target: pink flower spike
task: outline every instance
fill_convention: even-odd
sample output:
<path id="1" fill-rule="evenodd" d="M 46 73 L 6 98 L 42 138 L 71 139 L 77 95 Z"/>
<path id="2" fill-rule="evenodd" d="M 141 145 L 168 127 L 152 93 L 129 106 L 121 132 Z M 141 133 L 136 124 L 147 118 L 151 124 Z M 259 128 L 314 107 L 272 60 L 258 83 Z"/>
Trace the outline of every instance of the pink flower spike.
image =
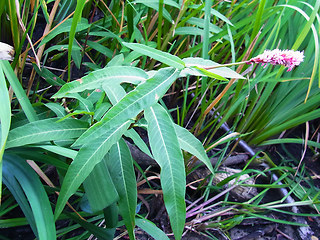
<path id="1" fill-rule="evenodd" d="M 304 52 L 302 51 L 286 50 L 273 49 L 275 50 L 266 50 L 261 54 L 255 57 L 250 59 L 247 63 L 250 64 L 257 63 L 261 63 L 265 68 L 268 63 L 269 63 L 273 65 L 282 65 L 289 68 L 288 69 L 287 71 L 291 71 L 294 67 L 300 65 L 301 61 L 302 63 L 304 59 Z"/>

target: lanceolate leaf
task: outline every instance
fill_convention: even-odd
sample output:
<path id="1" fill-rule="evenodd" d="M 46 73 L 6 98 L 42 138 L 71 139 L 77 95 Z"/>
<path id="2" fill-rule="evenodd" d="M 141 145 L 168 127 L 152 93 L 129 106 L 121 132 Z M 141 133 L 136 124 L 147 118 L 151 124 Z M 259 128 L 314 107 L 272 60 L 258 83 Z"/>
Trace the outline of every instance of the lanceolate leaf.
<path id="1" fill-rule="evenodd" d="M 222 65 L 217 63 L 210 60 L 206 60 L 201 58 L 195 57 L 188 57 L 190 58 L 186 58 L 182 59 L 185 64 L 186 68 L 182 70 L 180 76 L 183 77 L 189 75 L 199 76 L 203 76 L 208 75 L 205 71 L 206 68 L 212 67 L 216 67 L 218 68 L 208 69 L 207 71 L 215 75 L 222 76 L 220 77 L 227 78 L 233 78 L 244 79 L 244 77 L 231 69 L 226 67 L 218 67 Z M 194 67 L 200 68 L 200 70 L 199 70 Z"/>
<path id="2" fill-rule="evenodd" d="M 80 149 L 77 155 L 71 164 L 67 172 L 62 185 L 59 197 L 57 203 L 55 213 L 55 218 L 57 219 L 64 207 L 67 201 L 72 194 L 76 192 L 78 188 L 92 171 L 96 164 L 100 162 L 107 153 L 113 144 L 117 142 L 125 131 L 126 131 L 132 122 L 131 120 L 128 120 L 123 123 L 117 125 L 111 128 L 105 128 L 104 133 L 97 138 L 93 140 L 88 140 Z"/>
<path id="3" fill-rule="evenodd" d="M 110 85 L 115 84 L 119 84 L 125 82 L 136 84 L 138 84 L 146 80 L 148 76 L 143 70 L 138 68 L 127 66 L 111 66 L 92 72 L 86 76 L 79 79 L 66 84 L 52 97 L 56 98 L 60 98 L 65 96 L 69 93 L 73 93 L 100 88 L 102 87 L 102 84 Z"/>
<path id="4" fill-rule="evenodd" d="M 186 214 L 185 197 L 186 176 L 184 162 L 177 135 L 176 136 L 174 125 L 169 115 L 164 108 L 157 104 L 145 110 L 145 117 L 148 123 L 148 132 L 149 140 L 153 156 L 161 168 L 161 173 L 160 178 L 163 191 L 165 205 L 169 216 L 172 229 L 176 239 L 181 239 L 182 234 L 184 227 Z"/>
<path id="5" fill-rule="evenodd" d="M 137 147 L 143 152 L 152 158 L 153 158 L 152 154 L 150 153 L 149 149 L 146 144 L 142 139 L 138 133 L 133 129 L 129 129 L 124 135 L 127 137 L 131 138 Z"/>
<path id="6" fill-rule="evenodd" d="M 179 142 L 181 148 L 186 151 L 194 155 L 195 156 L 205 164 L 212 173 L 214 173 L 214 171 L 211 163 L 205 151 L 201 142 L 191 133 L 186 129 L 176 124 L 174 126 Z"/>
<path id="7" fill-rule="evenodd" d="M 121 215 L 124 220 L 126 226 L 130 237 L 130 239 L 135 239 L 134 237 L 135 215 L 137 203 L 137 192 L 136 179 L 133 166 L 133 162 L 130 151 L 123 139 L 121 139 L 118 143 L 114 144 L 110 150 L 109 157 L 107 162 L 110 174 L 112 178 L 119 195 L 119 210 Z"/>
<path id="8" fill-rule="evenodd" d="M 5 155 L 3 165 L 3 177 L 4 183 L 8 188 L 15 198 L 25 215 L 31 227 L 38 239 L 45 239 L 52 240 L 56 239 L 56 235 L 55 224 L 52 211 L 49 200 L 41 182 L 32 168 L 27 164 L 25 160 L 13 155 Z"/>
<path id="9" fill-rule="evenodd" d="M 6 148 L 16 147 L 25 145 L 30 144 L 42 142 L 46 141 L 61 140 L 79 137 L 88 127 L 88 123 L 75 119 L 67 119 L 61 122 L 57 122 L 57 118 L 35 121 L 13 129 L 9 133 L 8 140 L 6 146 Z"/>
<path id="10" fill-rule="evenodd" d="M 43 104 L 47 107 L 53 111 L 57 116 L 58 117 L 64 117 L 66 114 L 66 110 L 65 112 L 64 106 L 63 108 L 60 104 L 56 103 L 46 103 L 48 104 Z"/>
<path id="11" fill-rule="evenodd" d="M 148 107 L 154 104 L 162 97 L 179 75 L 178 71 L 172 68 L 166 68 L 160 70 L 150 79 L 136 87 L 133 91 L 130 92 L 108 111 L 102 120 L 94 125 L 83 134 L 76 142 L 74 146 L 80 145 L 86 143 L 90 138 L 90 141 L 98 137 L 103 134 L 105 130 L 116 124 L 122 123 L 126 121 L 135 117 L 143 110 Z"/>
<path id="12" fill-rule="evenodd" d="M 185 63 L 178 57 L 170 54 L 153 48 L 142 44 L 134 43 L 127 43 L 123 42 L 122 44 L 127 47 L 135 51 L 159 61 L 169 66 L 171 66 L 181 70 L 185 68 Z"/>
<path id="13" fill-rule="evenodd" d="M 136 218 L 136 222 L 137 226 L 144 230 L 146 232 L 154 238 L 154 239 L 159 240 L 169 240 L 169 237 L 162 231 L 152 222 L 144 218 Z"/>

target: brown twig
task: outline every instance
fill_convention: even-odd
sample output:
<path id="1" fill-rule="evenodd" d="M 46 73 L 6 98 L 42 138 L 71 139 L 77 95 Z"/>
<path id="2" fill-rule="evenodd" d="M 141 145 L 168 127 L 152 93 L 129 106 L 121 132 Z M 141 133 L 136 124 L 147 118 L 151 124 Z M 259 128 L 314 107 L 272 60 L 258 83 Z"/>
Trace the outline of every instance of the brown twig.
<path id="1" fill-rule="evenodd" d="M 52 9 L 49 16 L 49 21 L 46 26 L 44 31 L 43 36 L 48 34 L 52 25 L 56 12 L 60 2 L 60 0 L 56 0 Z M 27 95 L 28 97 L 36 74 L 36 73 L 35 69 L 32 69 L 27 88 Z M 45 48 L 45 44 L 41 45 L 43 46 L 40 46 L 36 55 L 36 59 L 38 62 L 40 58 L 41 59 L 43 52 Z M 37 62 L 37 65 L 40 70 L 40 63 Z"/>

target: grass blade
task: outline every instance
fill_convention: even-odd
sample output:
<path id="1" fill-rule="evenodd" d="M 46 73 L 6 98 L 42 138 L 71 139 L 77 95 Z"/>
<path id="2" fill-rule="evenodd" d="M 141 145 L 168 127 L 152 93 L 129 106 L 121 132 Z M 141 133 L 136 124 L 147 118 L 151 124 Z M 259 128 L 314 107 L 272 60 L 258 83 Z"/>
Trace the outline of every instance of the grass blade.
<path id="1" fill-rule="evenodd" d="M 42 184 L 37 175 L 29 165 L 25 161 L 25 160 L 16 156 L 6 155 L 4 158 L 3 166 L 4 182 L 15 197 L 32 227 L 34 232 L 38 239 L 56 239 L 56 235 L 55 224 L 52 211 L 48 197 L 44 189 Z"/>
<path id="2" fill-rule="evenodd" d="M 35 121 L 39 118 L 37 116 L 32 106 L 20 83 L 18 79 L 12 69 L 8 61 L 0 61 L 0 65 L 2 68 L 14 92 L 25 114 L 30 122 Z"/>
<path id="3" fill-rule="evenodd" d="M 68 81 L 70 81 L 71 77 L 71 60 L 72 48 L 75 37 L 76 30 L 77 26 L 81 19 L 82 11 L 85 5 L 86 1 L 87 0 L 78 0 L 74 15 L 72 21 L 69 37 L 68 54 Z"/>
<path id="4" fill-rule="evenodd" d="M 0 202 L 1 204 L 2 188 L 2 159 L 4 152 L 6 143 L 10 128 L 11 120 L 11 105 L 10 98 L 8 92 L 6 81 L 3 71 L 0 64 L 0 101 L 1 105 L 0 110 L 0 129 L 1 133 L 0 138 Z"/>

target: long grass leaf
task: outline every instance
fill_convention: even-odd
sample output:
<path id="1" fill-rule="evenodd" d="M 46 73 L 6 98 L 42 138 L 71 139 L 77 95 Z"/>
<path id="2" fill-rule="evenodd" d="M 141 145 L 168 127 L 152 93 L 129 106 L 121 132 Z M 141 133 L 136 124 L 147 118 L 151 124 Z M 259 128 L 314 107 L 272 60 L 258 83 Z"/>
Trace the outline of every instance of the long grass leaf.
<path id="1" fill-rule="evenodd" d="M 210 27 L 209 29 L 210 24 L 211 14 L 212 0 L 205 0 L 205 12 L 204 25 L 203 40 L 202 38 L 203 43 L 202 52 L 202 58 L 207 59 L 209 58 L 208 51 L 209 53 L 209 37 Z"/>
<path id="2" fill-rule="evenodd" d="M 68 81 L 70 81 L 71 77 L 71 60 L 72 48 L 75 36 L 76 30 L 76 28 L 81 19 L 82 11 L 86 3 L 86 0 L 78 0 L 74 15 L 73 17 L 69 35 L 68 55 Z"/>
<path id="3" fill-rule="evenodd" d="M 279 139 L 273 139 L 264 141 L 260 144 L 258 145 L 262 146 L 278 144 L 293 143 L 297 144 L 301 144 L 301 145 L 305 144 L 305 139 L 293 138 L 283 138 Z M 314 141 L 308 140 L 307 143 L 308 146 L 317 147 L 315 148 L 320 148 L 320 143 Z"/>
<path id="4" fill-rule="evenodd" d="M 15 197 L 31 225 L 34 223 L 36 230 L 33 226 L 33 230 L 38 239 L 56 239 L 56 235 L 55 224 L 51 207 L 48 197 L 44 189 L 42 184 L 37 175 L 29 165 L 25 161 L 25 160 L 13 155 L 11 156 L 6 155 L 3 162 L 4 178 L 4 182 Z"/>
<path id="5" fill-rule="evenodd" d="M 11 120 L 11 106 L 10 99 L 7 86 L 5 77 L 3 71 L 0 64 L 0 101 L 1 105 L 0 110 L 0 129 L 1 133 L 0 138 L 0 198 L 1 200 L 2 192 L 2 159 L 4 152 L 6 143 L 10 128 Z"/>

